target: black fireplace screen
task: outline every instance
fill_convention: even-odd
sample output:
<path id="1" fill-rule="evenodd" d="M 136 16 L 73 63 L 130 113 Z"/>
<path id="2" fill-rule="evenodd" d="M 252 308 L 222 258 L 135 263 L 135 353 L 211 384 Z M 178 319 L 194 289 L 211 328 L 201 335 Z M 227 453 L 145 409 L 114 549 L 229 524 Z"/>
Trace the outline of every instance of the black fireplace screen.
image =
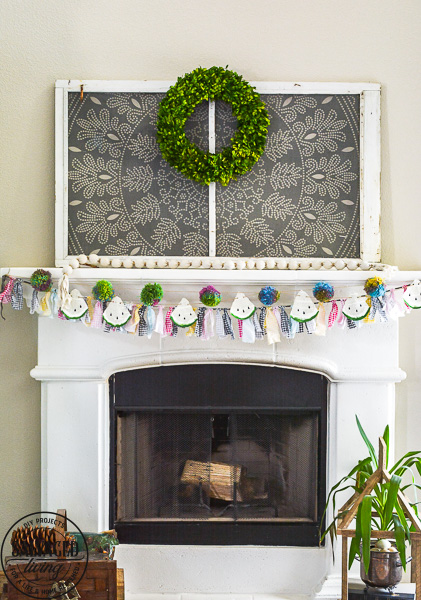
<path id="1" fill-rule="evenodd" d="M 326 403 L 327 390 L 324 378 L 314 374 L 259 367 L 228 365 L 200 365 L 187 367 L 169 367 L 117 374 L 112 381 L 111 525 L 116 528 L 121 540 L 134 543 L 242 543 L 290 545 L 315 545 L 325 493 Z M 208 392 L 203 400 L 203 392 L 193 400 L 196 379 Z M 230 389 L 226 377 L 235 375 L 236 385 Z M 263 377 L 260 388 L 257 380 L 250 381 L 250 369 L 255 377 Z M 304 389 L 297 387 L 299 379 Z M 165 383 L 167 376 L 172 384 Z M 223 386 L 226 394 L 221 396 Z"/>
<path id="2" fill-rule="evenodd" d="M 316 519 L 318 467 L 317 455 L 318 423 L 315 415 L 282 415 L 257 412 L 242 414 L 228 413 L 187 414 L 183 413 L 145 414 L 136 411 L 118 414 L 117 425 L 117 515 L 119 521 L 170 519 L 207 520 L 212 519 L 302 521 L 312 522 Z"/>

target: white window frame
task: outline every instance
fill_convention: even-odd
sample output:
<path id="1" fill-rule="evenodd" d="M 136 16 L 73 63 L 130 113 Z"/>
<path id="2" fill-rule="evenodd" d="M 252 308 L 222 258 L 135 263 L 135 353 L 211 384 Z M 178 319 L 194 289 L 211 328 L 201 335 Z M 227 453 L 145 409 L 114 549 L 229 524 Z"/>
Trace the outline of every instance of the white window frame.
<path id="1" fill-rule="evenodd" d="M 380 233 L 380 206 L 381 148 L 380 125 L 380 105 L 381 85 L 376 83 L 362 83 L 262 82 L 249 82 L 261 94 L 360 94 L 360 259 L 367 263 L 380 263 L 381 238 Z M 68 251 L 68 92 L 98 93 L 102 92 L 151 93 L 165 93 L 175 81 L 116 81 L 76 80 L 58 80 L 55 85 L 55 246 L 55 264 L 59 267 L 67 265 L 74 257 Z M 209 185 L 209 255 L 204 257 L 168 256 L 167 261 L 208 260 L 215 256 L 216 225 L 215 208 L 215 183 Z M 210 132 L 214 131 L 214 103 L 210 102 L 209 120 Z M 328 259 L 317 257 L 304 257 L 319 264 Z M 215 150 L 215 140 L 211 132 L 209 147 L 211 152 Z M 235 260 L 235 257 L 217 257 L 218 261 Z M 161 259 L 164 257 L 142 257 L 137 256 L 128 258 Z M 107 255 L 107 259 L 123 258 Z M 243 261 L 254 257 L 241 257 Z"/>

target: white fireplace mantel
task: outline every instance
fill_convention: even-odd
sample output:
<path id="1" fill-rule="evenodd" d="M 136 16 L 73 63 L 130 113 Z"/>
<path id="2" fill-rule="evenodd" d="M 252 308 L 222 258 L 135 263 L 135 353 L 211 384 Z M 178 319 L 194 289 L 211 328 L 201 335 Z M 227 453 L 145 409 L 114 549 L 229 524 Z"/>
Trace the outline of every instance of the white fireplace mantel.
<path id="1" fill-rule="evenodd" d="M 334 484 L 365 452 L 355 424 L 355 413 L 359 416 L 369 436 L 374 439 L 382 432 L 386 424 L 390 424 L 392 448 L 394 433 L 394 384 L 405 377 L 398 364 L 398 322 L 370 325 L 351 331 L 334 328 L 324 337 L 302 334 L 272 346 L 265 340 L 249 345 L 239 341 L 213 339 L 207 342 L 180 333 L 176 338 L 141 337 L 88 329 L 81 324 L 39 317 L 38 363 L 31 375 L 42 382 L 42 508 L 49 511 L 66 506 L 70 518 L 86 531 L 108 529 L 109 410 L 108 377 L 117 371 L 182 364 L 231 362 L 315 371 L 329 378 L 328 486 Z M 125 568 L 127 598 L 139 600 L 193 598 L 195 593 L 222 600 L 226 594 L 246 600 L 295 596 L 333 598 L 339 595 L 338 577 L 339 557 L 333 568 L 329 548 L 169 546 L 121 545 L 117 550 L 118 563 Z M 70 287 L 77 287 L 86 293 L 98 277 L 111 279 L 119 296 L 137 297 L 145 281 L 163 282 L 166 303 L 177 303 L 182 295 L 197 303 L 199 285 L 211 283 L 218 286 L 227 307 L 240 289 L 255 299 L 261 286 L 269 283 L 281 285 L 286 302 L 299 289 L 324 278 L 334 284 L 338 296 L 359 288 L 371 273 L 355 272 L 234 272 L 201 273 L 188 282 L 181 272 L 118 271 L 112 270 L 79 269 L 72 274 Z M 398 272 L 391 275 L 394 285 L 410 282 L 420 274 Z M 13 275 L 27 277 L 31 275 L 14 271 Z M 327 583 L 319 590 L 328 575 Z"/>

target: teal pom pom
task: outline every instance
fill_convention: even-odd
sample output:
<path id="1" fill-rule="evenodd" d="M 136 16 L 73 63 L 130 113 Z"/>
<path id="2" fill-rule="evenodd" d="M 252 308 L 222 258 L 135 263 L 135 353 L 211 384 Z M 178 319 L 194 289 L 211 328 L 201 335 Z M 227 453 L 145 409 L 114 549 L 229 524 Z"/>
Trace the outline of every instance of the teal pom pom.
<path id="1" fill-rule="evenodd" d="M 219 291 L 215 289 L 211 284 L 201 289 L 199 293 L 199 297 L 201 302 L 206 306 L 211 307 L 215 307 L 220 304 L 221 300 L 221 295 Z"/>
<path id="2" fill-rule="evenodd" d="M 314 285 L 313 291 L 313 296 L 320 302 L 329 302 L 333 298 L 334 294 L 334 289 L 332 285 L 326 282 L 319 282 Z"/>
<path id="3" fill-rule="evenodd" d="M 99 280 L 96 284 L 92 289 L 92 293 L 96 300 L 104 302 L 108 302 L 111 301 L 115 294 L 112 284 L 106 280 Z"/>
<path id="4" fill-rule="evenodd" d="M 140 295 L 140 299 L 143 304 L 149 306 L 153 306 L 159 303 L 159 302 L 163 297 L 163 290 L 160 284 L 154 283 L 147 283 L 143 288 Z"/>
<path id="5" fill-rule="evenodd" d="M 43 292 L 48 292 L 52 287 L 52 276 L 50 272 L 42 269 L 37 269 L 31 276 L 30 281 L 31 285 L 35 290 Z"/>
<path id="6" fill-rule="evenodd" d="M 260 291 L 258 297 L 261 303 L 266 306 L 270 306 L 279 300 L 280 294 L 278 290 L 271 286 L 264 286 Z"/>
<path id="7" fill-rule="evenodd" d="M 367 295 L 374 298 L 378 297 L 382 297 L 386 292 L 383 280 L 378 276 L 374 276 L 374 277 L 367 279 L 365 283 L 364 289 Z"/>

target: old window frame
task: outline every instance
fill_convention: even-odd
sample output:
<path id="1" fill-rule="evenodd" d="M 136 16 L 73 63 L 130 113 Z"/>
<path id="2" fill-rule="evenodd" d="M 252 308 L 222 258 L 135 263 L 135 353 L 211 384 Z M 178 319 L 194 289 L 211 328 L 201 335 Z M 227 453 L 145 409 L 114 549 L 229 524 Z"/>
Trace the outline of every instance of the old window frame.
<path id="1" fill-rule="evenodd" d="M 360 94 L 360 259 L 373 264 L 380 261 L 381 238 L 380 233 L 380 201 L 381 149 L 380 126 L 380 107 L 381 85 L 376 83 L 268 82 L 250 82 L 260 94 Z M 116 81 L 74 80 L 57 80 L 55 86 L 55 263 L 57 267 L 66 266 L 74 257 L 68 251 L 68 93 L 82 91 L 96 93 L 104 92 L 139 93 L 165 93 L 175 81 Z M 215 184 L 209 184 L 209 255 L 204 257 L 170 256 L 166 257 L 138 256 L 132 258 L 154 259 L 165 258 L 169 261 L 207 260 L 215 256 L 216 225 L 215 208 Z M 214 102 L 210 101 L 209 120 L 209 149 L 214 152 L 215 146 L 214 126 L 215 120 Z M 218 257 L 218 261 L 235 260 L 235 257 Z M 316 263 L 320 263 L 327 258 L 310 257 Z M 106 255 L 106 259 L 122 258 Z M 240 257 L 244 260 L 251 257 Z"/>

